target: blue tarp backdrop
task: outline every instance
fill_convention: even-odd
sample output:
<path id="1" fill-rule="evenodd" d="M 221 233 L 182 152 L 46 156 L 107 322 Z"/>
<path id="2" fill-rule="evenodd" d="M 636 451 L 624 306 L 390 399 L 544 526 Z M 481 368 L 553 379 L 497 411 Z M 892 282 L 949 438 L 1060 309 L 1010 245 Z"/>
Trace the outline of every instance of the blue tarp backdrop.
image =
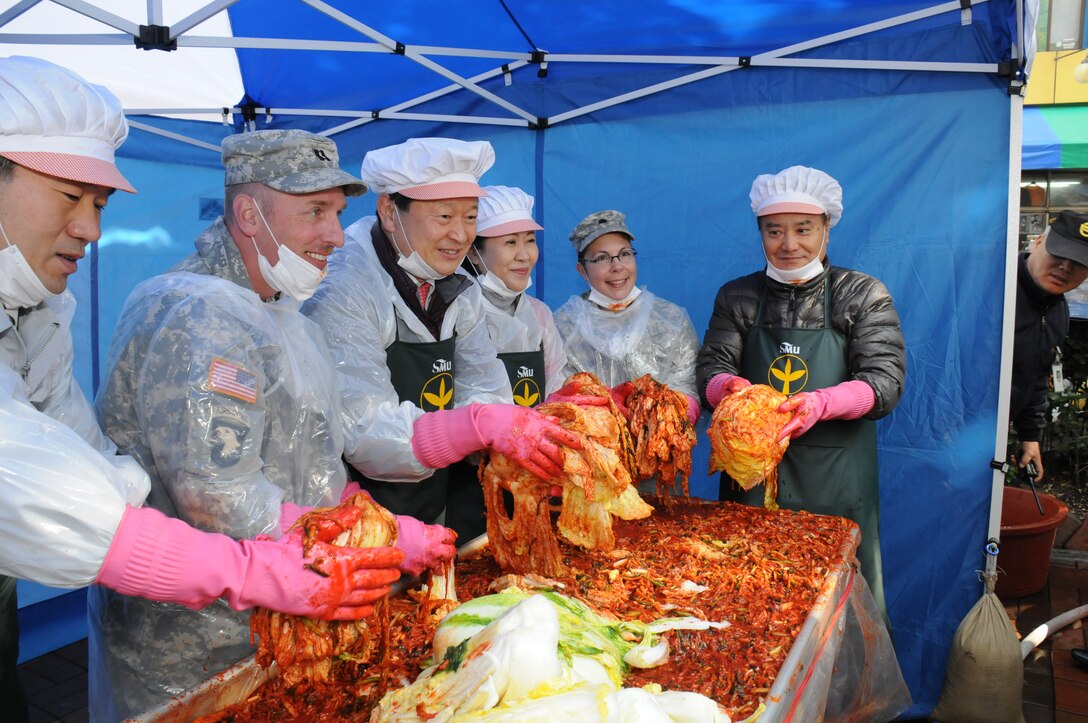
<path id="1" fill-rule="evenodd" d="M 907 717 L 927 714 L 939 696 L 951 634 L 982 591 L 975 571 L 983 567 L 996 429 L 1008 196 L 1010 109 L 1008 79 L 995 73 L 812 67 L 758 67 L 754 65 L 540 128 L 430 120 L 379 120 L 334 134 L 345 169 L 355 172 L 365 151 L 414 136 L 443 135 L 492 141 L 498 158 L 484 183 L 517 185 L 535 195 L 542 251 L 532 291 L 554 308 L 584 289 L 566 234 L 585 214 L 608 207 L 625 211 L 638 249 L 639 284 L 687 309 L 698 332 L 705 330 L 718 286 L 765 264 L 747 194 L 754 176 L 798 164 L 815 166 L 838 178 L 844 189 L 844 215 L 828 241 L 831 263 L 860 269 L 883 280 L 896 300 L 908 348 L 907 388 L 899 407 L 879 424 L 883 548 L 888 602 L 897 654 L 915 703 Z M 646 3 L 560 3 L 475 1 L 440 5 L 406 2 L 354 13 L 373 29 L 406 44 L 548 52 L 748 56 L 929 6 L 923 2 Z M 134 285 L 191 252 L 193 239 L 215 214 L 223 180 L 215 153 L 135 129 L 122 152 L 121 167 L 141 192 L 112 198 L 92 271 L 86 263 L 72 284 L 83 305 L 76 323 L 80 381 L 91 390 L 125 297 Z M 275 108 L 379 109 L 448 85 L 448 81 L 394 54 L 242 49 L 237 52 L 247 95 L 273 110 L 271 126 L 328 130 L 346 119 L 276 113 Z M 958 1 L 931 18 L 791 55 L 840 60 L 993 63 L 1008 59 L 1012 2 L 995 1 L 975 6 L 970 24 L 962 24 Z M 534 63 L 481 85 L 541 118 L 695 71 L 704 65 L 552 63 L 541 78 Z M 359 33 L 300 4 L 242 2 L 229 10 L 235 35 L 363 41 Z M 514 118 L 513 113 L 461 90 L 415 107 L 413 112 Z M 233 129 L 219 124 L 143 118 L 143 122 L 215 143 Z M 705 476 L 708 449 L 701 432 L 692 487 L 699 496 L 716 497 L 717 480 Z M 501 65 L 502 59 L 445 57 L 442 62 L 466 77 Z M 374 195 L 352 200 L 344 224 L 373 211 Z M 258 112 L 256 127 L 269 126 Z"/>

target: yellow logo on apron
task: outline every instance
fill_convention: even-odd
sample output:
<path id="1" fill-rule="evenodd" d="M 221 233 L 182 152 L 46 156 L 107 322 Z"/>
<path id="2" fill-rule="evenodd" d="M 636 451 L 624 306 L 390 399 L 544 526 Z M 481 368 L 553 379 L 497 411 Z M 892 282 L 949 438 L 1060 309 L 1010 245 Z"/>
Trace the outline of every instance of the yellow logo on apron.
<path id="1" fill-rule="evenodd" d="M 442 372 L 431 378 L 425 383 L 422 389 L 418 406 L 425 411 L 444 410 L 453 398 L 453 376 L 448 372 Z"/>
<path id="2" fill-rule="evenodd" d="M 808 370 L 804 360 L 794 354 L 785 354 L 773 360 L 768 371 L 768 385 L 780 392 L 787 395 L 799 392 L 806 385 L 808 378 Z"/>
<path id="3" fill-rule="evenodd" d="M 540 391 L 538 386 L 532 378 L 522 378 L 514 385 L 513 392 L 513 398 L 516 404 L 525 407 L 531 407 L 540 399 Z"/>

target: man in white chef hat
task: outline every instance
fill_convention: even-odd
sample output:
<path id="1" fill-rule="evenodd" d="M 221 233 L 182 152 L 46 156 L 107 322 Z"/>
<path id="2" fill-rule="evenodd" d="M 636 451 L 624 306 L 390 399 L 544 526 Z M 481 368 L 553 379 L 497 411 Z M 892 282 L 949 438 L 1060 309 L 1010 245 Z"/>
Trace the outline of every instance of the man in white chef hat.
<path id="1" fill-rule="evenodd" d="M 766 260 L 765 268 L 721 286 L 696 364 L 697 386 L 711 409 L 725 397 L 752 383 L 768 384 L 790 398 L 780 407 L 793 415 L 779 438 L 793 437 L 779 470 L 778 504 L 784 508 L 849 517 L 860 525 L 863 538 L 857 554 L 864 574 L 882 610 L 884 602 L 879 539 L 879 505 L 875 420 L 890 414 L 900 399 L 905 373 L 905 350 L 899 319 L 889 292 L 879 280 L 858 271 L 828 265 L 829 232 L 843 216 L 842 189 L 834 177 L 814 168 L 797 166 L 755 178 L 750 194 Z M 719 497 L 762 505 L 763 490 L 742 493 L 723 473 Z"/>
<path id="2" fill-rule="evenodd" d="M 65 287 L 89 245 L 101 237 L 100 217 L 115 189 L 134 191 L 114 163 L 114 151 L 127 137 L 128 128 L 119 101 L 105 88 L 90 84 L 74 72 L 34 57 L 0 57 L 0 307 L 0 555 L 0 716 L 6 721 L 26 721 L 26 705 L 17 683 L 18 632 L 16 618 L 15 577 L 56 587 L 77 588 L 96 583 L 129 595 L 201 608 L 221 598 L 237 610 L 259 605 L 294 614 L 316 613 L 328 619 L 358 619 L 371 613 L 375 602 L 387 593 L 405 553 L 392 548 L 364 550 L 319 545 L 308 558 L 303 556 L 300 533 L 275 539 L 235 541 L 225 535 L 202 532 L 143 504 L 149 490 L 149 478 L 131 457 L 116 455 L 116 447 L 100 430 L 94 412 L 73 377 L 71 322 L 76 301 Z M 307 568 L 306 563 L 321 566 L 324 576 Z M 314 600 L 328 600 L 318 610 Z"/>
<path id="3" fill-rule="evenodd" d="M 484 322 L 479 287 L 459 268 L 477 234 L 478 199 L 486 195 L 478 181 L 495 160 L 490 143 L 442 138 L 418 138 L 367 153 L 359 176 L 378 196 L 376 217 L 366 217 L 347 229 L 344 249 L 330 260 L 327 278 L 302 310 L 322 327 L 340 376 L 345 418 L 345 457 L 363 487 L 391 511 L 452 527 L 464 541 L 484 532 L 482 495 L 474 466 L 460 461 L 484 448 L 500 451 L 545 480 L 561 472 L 561 446 L 578 446 L 576 437 L 533 409 L 513 405 L 510 383 Z"/>

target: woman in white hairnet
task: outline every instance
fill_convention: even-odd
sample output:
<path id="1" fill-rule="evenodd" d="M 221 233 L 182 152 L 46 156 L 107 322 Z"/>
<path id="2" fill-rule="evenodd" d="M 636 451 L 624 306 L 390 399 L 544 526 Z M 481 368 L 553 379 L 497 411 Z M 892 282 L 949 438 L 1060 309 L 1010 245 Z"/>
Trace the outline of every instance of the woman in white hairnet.
<path id="1" fill-rule="evenodd" d="M 687 312 L 681 307 L 636 286 L 637 276 L 636 251 L 632 244 L 635 237 L 626 225 L 624 214 L 614 209 L 589 214 L 569 235 L 577 256 L 576 269 L 589 286 L 588 292 L 573 296 L 555 312 L 555 321 L 568 356 L 565 376 L 582 371 L 590 372 L 613 390 L 613 396 L 622 408 L 630 389 L 629 382 L 646 374 L 688 397 L 688 419 L 694 425 L 701 410 L 695 387 L 695 363 L 699 342 Z"/>
<path id="2" fill-rule="evenodd" d="M 515 404 L 534 407 L 563 385 L 566 355 L 550 309 L 541 301 L 525 293 L 532 284 L 531 276 L 539 255 L 537 232 L 544 229 L 532 218 L 533 198 L 520 189 L 506 186 L 487 186 L 487 197 L 480 198 L 476 238 L 465 262 L 481 286 L 485 322 L 505 368 L 512 388 Z"/>
<path id="3" fill-rule="evenodd" d="M 135 191 L 114 164 L 114 153 L 129 130 L 119 102 L 107 89 L 91 85 L 71 71 L 33 57 L 0 58 L 0 307 L 0 539 L 0 708 L 4 721 L 26 720 L 26 706 L 16 682 L 17 639 L 15 577 L 66 589 L 97 583 L 128 595 L 202 608 L 221 598 L 235 610 L 261 605 L 284 612 L 353 620 L 372 613 L 374 603 L 387 593 L 405 553 L 393 549 L 363 550 L 331 547 L 323 542 L 304 558 L 300 533 L 278 539 L 236 541 L 224 535 L 202 532 L 144 505 L 150 479 L 131 457 L 117 455 L 115 445 L 100 431 L 93 411 L 74 378 L 71 327 L 75 301 L 66 284 L 89 246 L 101 236 L 101 216 L 114 190 Z M 306 563 L 322 566 L 325 576 L 306 568 Z"/>
<path id="4" fill-rule="evenodd" d="M 378 196 L 377 217 L 365 217 L 345 230 L 345 247 L 329 259 L 328 276 L 301 310 L 321 327 L 339 375 L 345 424 L 345 457 L 363 488 L 394 513 L 411 515 L 426 522 L 440 521 L 466 541 L 487 529 L 476 466 L 461 461 L 483 448 L 501 451 L 538 476 L 548 480 L 561 472 L 561 446 L 578 446 L 577 438 L 546 415 L 513 404 L 511 386 L 483 319 L 480 288 L 460 267 L 475 237 L 481 176 L 495 161 L 491 144 L 443 138 L 420 138 L 368 152 L 359 176 Z"/>
<path id="5" fill-rule="evenodd" d="M 865 577 L 882 611 L 884 602 L 879 536 L 879 504 L 875 420 L 890 414 L 900 399 L 905 373 L 905 347 L 892 297 L 880 281 L 861 272 L 826 264 L 830 230 L 842 215 L 842 189 L 834 178 L 817 169 L 796 166 L 755 178 L 750 195 L 767 261 L 765 269 L 727 283 L 719 289 L 697 364 L 698 387 L 712 409 L 726 396 L 753 383 L 767 384 L 790 397 L 781 407 L 794 415 L 781 434 L 793 438 L 779 468 L 778 502 L 780 507 L 848 517 L 858 523 L 863 537 L 857 554 Z M 723 473 L 719 497 L 761 506 L 763 491 L 740 492 Z"/>

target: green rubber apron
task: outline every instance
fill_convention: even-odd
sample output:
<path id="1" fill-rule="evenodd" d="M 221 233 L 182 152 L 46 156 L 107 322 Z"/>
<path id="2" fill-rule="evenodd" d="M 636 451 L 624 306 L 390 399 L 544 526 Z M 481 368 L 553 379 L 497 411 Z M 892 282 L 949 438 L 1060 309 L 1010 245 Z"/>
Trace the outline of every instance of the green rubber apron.
<path id="1" fill-rule="evenodd" d="M 543 402 L 546 385 L 544 352 L 542 344 L 537 351 L 501 353 L 497 355 L 504 365 L 509 377 L 515 403 L 521 406 L 534 407 Z"/>
<path id="2" fill-rule="evenodd" d="M 885 607 L 879 539 L 879 496 L 876 445 L 876 425 L 871 419 L 819 421 L 805 434 L 792 440 L 779 468 L 777 501 L 781 508 L 847 517 L 857 523 L 862 531 L 857 555 L 862 570 L 883 615 Z M 754 327 L 744 336 L 740 374 L 753 383 L 764 383 L 787 395 L 829 387 L 850 379 L 847 358 L 847 339 L 830 326 L 832 313 L 830 276 L 824 282 L 824 323 L 822 329 L 769 328 L 762 323 L 767 287 L 762 289 Z M 721 485 L 722 499 L 731 499 L 755 506 L 762 506 L 764 493 L 761 485 L 747 492 L 740 491 L 728 476 L 722 474 Z"/>
<path id="3" fill-rule="evenodd" d="M 0 710 L 5 711 L 0 718 L 20 723 L 27 720 L 27 706 L 17 676 L 17 664 L 19 652 L 19 633 L 17 612 L 16 579 L 12 577 L 0 576 Z"/>
<path id="4" fill-rule="evenodd" d="M 454 356 L 457 336 L 438 342 L 407 342 L 400 339 L 398 329 L 396 339 L 386 350 L 387 362 L 392 384 L 401 403 L 408 401 L 426 412 L 453 408 L 455 380 Z M 449 489 L 450 468 L 436 470 L 432 476 L 417 483 L 395 483 L 369 479 L 361 475 L 349 465 L 352 477 L 380 503 L 395 514 L 410 515 L 428 523 L 436 522 L 446 507 Z"/>

